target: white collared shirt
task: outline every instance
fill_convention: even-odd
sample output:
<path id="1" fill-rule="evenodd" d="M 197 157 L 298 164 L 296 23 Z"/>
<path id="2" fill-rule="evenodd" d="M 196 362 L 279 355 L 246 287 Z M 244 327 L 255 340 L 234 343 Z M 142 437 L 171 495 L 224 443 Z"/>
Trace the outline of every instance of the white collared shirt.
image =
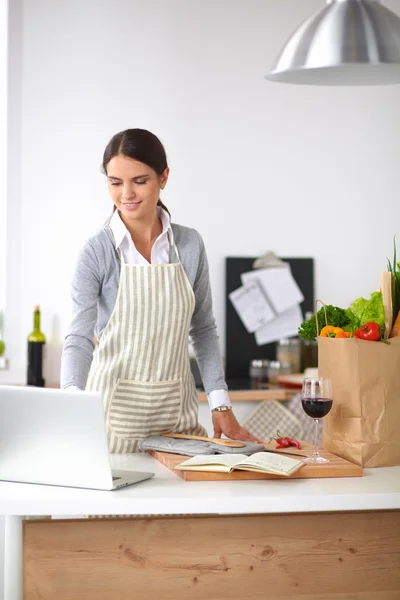
<path id="1" fill-rule="evenodd" d="M 125 263 L 130 265 L 139 264 L 150 264 L 142 254 L 137 250 L 130 234 L 120 216 L 118 210 L 116 210 L 111 218 L 110 224 L 115 240 L 117 249 L 119 248 L 122 253 Z M 155 241 L 151 251 L 151 264 L 168 264 L 170 244 L 173 244 L 173 232 L 169 214 L 160 207 L 157 207 L 158 215 L 161 221 L 162 227 L 162 232 Z M 228 394 L 226 390 L 221 389 L 212 391 L 208 394 L 208 400 L 211 411 L 215 407 L 231 404 Z"/>
<path id="2" fill-rule="evenodd" d="M 110 220 L 110 226 L 113 232 L 116 244 L 116 248 L 121 250 L 124 260 L 126 264 L 150 264 L 144 256 L 137 250 L 129 232 L 126 227 L 121 218 L 117 209 Z M 162 231 L 156 240 L 151 251 L 151 264 L 169 264 L 169 252 L 170 244 L 173 244 L 173 231 L 171 225 L 169 214 L 160 207 L 157 207 L 158 215 L 161 221 L 162 227 Z"/>

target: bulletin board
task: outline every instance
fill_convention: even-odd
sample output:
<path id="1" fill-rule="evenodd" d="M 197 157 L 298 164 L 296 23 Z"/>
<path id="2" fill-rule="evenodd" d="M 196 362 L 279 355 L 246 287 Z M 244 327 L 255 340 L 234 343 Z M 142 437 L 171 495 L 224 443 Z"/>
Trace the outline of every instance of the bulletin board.
<path id="1" fill-rule="evenodd" d="M 259 346 L 256 343 L 254 335 L 247 332 L 229 298 L 229 293 L 241 286 L 241 274 L 251 270 L 256 257 L 226 257 L 225 327 L 225 354 L 226 360 L 225 367 L 227 384 L 230 389 L 243 389 L 249 386 L 249 364 L 252 359 L 263 359 L 276 360 L 276 342 Z M 308 311 L 314 312 L 314 258 L 283 258 L 279 257 L 290 265 L 292 274 L 304 296 L 304 301 L 300 304 L 303 315 Z"/>

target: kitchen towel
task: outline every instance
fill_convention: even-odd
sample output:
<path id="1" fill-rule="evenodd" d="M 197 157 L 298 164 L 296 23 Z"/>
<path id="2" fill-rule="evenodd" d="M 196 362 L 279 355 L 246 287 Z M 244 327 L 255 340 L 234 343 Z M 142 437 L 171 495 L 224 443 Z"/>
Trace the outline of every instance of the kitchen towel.
<path id="1" fill-rule="evenodd" d="M 303 439 L 303 427 L 299 418 L 278 401 L 272 400 L 267 400 L 260 403 L 243 423 L 243 426 L 253 435 L 259 438 L 267 440 L 272 437 L 287 436 L 298 440 Z M 303 413 L 306 421 L 310 419 Z"/>
<path id="2" fill-rule="evenodd" d="M 246 446 L 239 448 L 235 448 L 224 446 L 210 442 L 195 440 L 178 439 L 160 436 L 150 436 L 139 442 L 139 447 L 142 451 L 153 450 L 173 453 L 190 456 L 195 456 L 201 454 L 243 454 L 250 455 L 264 450 L 264 445 L 251 442 L 242 442 Z"/>

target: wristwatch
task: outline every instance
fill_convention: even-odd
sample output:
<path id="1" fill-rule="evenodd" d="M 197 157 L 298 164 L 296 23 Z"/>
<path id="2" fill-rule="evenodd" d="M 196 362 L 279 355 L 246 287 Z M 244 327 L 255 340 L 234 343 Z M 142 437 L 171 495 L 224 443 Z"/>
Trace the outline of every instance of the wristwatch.
<path id="1" fill-rule="evenodd" d="M 232 406 L 230 405 L 221 405 L 223 406 L 218 406 L 211 410 L 213 411 L 210 412 L 224 412 L 232 410 Z"/>

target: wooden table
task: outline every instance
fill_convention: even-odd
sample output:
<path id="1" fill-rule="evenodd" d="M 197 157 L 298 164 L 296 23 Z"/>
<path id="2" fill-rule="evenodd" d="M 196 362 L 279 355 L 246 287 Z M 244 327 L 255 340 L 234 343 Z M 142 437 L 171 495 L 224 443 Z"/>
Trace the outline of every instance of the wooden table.
<path id="1" fill-rule="evenodd" d="M 0 482 L 0 512 L 7 515 L 6 577 L 5 600 L 130 600 L 135 597 L 144 600 L 174 600 L 179 597 L 191 600 L 295 600 L 394 600 L 400 598 L 400 467 L 366 469 L 363 477 L 330 479 L 313 479 L 212 482 L 185 482 L 146 454 L 112 455 L 113 468 L 154 471 L 156 475 L 153 479 L 115 492 L 105 492 Z M 22 515 L 46 515 L 53 514 L 53 520 L 23 520 Z M 124 518 L 86 519 L 86 515 L 131 515 Z"/>

